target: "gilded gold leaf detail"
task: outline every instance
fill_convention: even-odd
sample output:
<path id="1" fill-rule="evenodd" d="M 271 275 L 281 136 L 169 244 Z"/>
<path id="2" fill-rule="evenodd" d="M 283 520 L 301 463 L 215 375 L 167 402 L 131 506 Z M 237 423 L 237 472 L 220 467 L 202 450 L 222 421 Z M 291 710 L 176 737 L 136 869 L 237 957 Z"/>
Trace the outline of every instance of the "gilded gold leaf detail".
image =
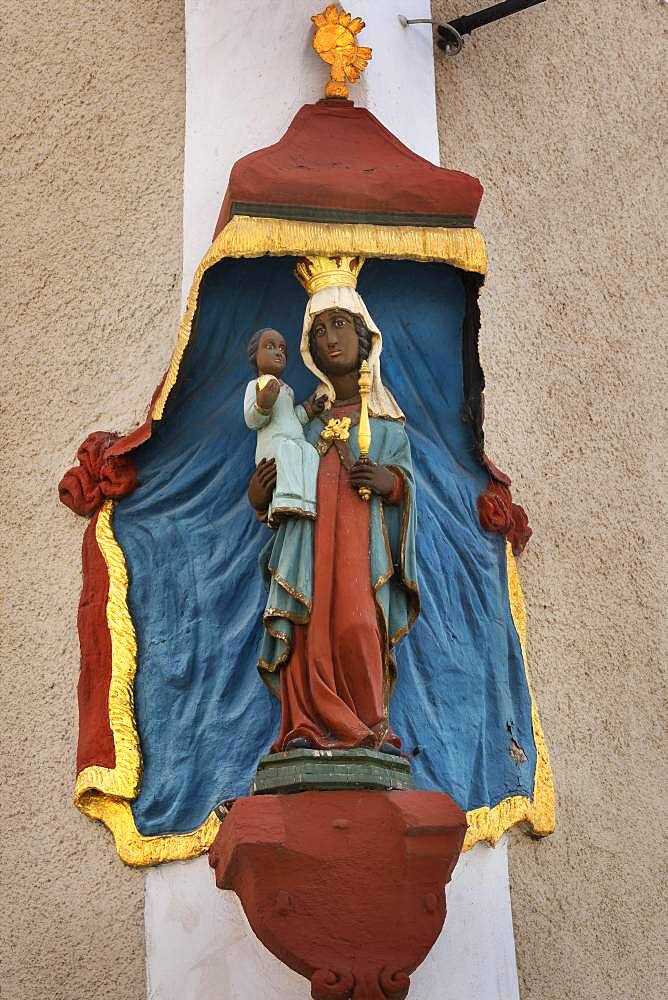
<path id="1" fill-rule="evenodd" d="M 314 49 L 321 59 L 330 66 L 330 78 L 325 88 L 325 96 L 331 98 L 348 98 L 347 80 L 353 82 L 358 80 L 372 56 L 372 49 L 358 46 L 355 36 L 364 28 L 365 24 L 363 20 L 339 9 L 336 4 L 331 4 L 322 13 L 311 16 L 316 29 L 312 43 Z"/>

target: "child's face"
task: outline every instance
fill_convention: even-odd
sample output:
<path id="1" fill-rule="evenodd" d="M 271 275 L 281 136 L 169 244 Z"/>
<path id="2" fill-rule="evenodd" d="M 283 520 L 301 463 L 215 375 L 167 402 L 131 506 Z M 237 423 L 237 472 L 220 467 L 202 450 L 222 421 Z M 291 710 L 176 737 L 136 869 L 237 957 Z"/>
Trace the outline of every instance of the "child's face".
<path id="1" fill-rule="evenodd" d="M 276 376 L 280 376 L 286 366 L 287 356 L 286 342 L 281 334 L 273 330 L 267 330 L 261 336 L 257 351 L 256 362 L 259 374 L 270 374 Z"/>

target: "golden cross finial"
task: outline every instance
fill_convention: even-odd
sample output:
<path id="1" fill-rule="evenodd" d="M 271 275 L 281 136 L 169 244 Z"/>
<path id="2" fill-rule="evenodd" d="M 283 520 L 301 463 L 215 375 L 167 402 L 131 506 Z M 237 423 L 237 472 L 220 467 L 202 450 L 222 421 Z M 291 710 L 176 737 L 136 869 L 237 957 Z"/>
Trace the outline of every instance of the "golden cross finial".
<path id="1" fill-rule="evenodd" d="M 349 14 L 339 9 L 336 4 L 330 4 L 323 12 L 312 16 L 312 20 L 316 28 L 312 43 L 314 49 L 321 59 L 330 65 L 330 79 L 325 88 L 325 97 L 348 98 L 347 80 L 353 82 L 357 81 L 371 58 L 373 51 L 369 48 L 358 46 L 355 36 L 365 27 L 365 22 L 358 17 L 354 18 Z"/>

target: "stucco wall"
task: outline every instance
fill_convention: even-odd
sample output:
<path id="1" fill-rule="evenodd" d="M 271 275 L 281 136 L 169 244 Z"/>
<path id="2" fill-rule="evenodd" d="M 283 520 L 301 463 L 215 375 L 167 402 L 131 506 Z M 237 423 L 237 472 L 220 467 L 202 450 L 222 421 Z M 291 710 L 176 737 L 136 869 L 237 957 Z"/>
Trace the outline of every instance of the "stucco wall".
<path id="1" fill-rule="evenodd" d="M 139 419 L 168 357 L 177 320 L 180 283 L 184 79 L 182 3 L 178 0 L 119 0 L 112 4 L 23 2 L 2 4 L 2 245 L 2 490 L 3 622 L 0 738 L 3 746 L 1 875 L 3 916 L 0 937 L 0 993 L 4 1000 L 33 1000 L 44 995 L 59 1000 L 139 1000 L 144 995 L 143 874 L 125 868 L 114 855 L 106 830 L 79 815 L 72 807 L 78 655 L 76 612 L 80 582 L 79 548 L 84 522 L 58 504 L 56 485 L 84 436 L 94 429 L 124 429 Z"/>
<path id="2" fill-rule="evenodd" d="M 661 318 L 657 299 L 659 250 L 661 98 L 660 35 L 667 12 L 657 0 L 565 0 L 550 2 L 475 33 L 457 59 L 438 61 L 437 82 L 442 162 L 479 175 L 486 190 L 479 222 L 489 241 L 490 274 L 483 300 L 483 356 L 487 377 L 487 451 L 513 478 L 517 500 L 525 505 L 536 533 L 520 563 L 530 624 L 529 657 L 557 781 L 559 826 L 555 836 L 540 843 L 514 834 L 511 849 L 512 898 L 523 1000 L 660 999 L 658 915 L 661 909 L 662 805 L 657 770 L 665 721 L 659 691 L 658 569 L 661 559 L 658 503 L 663 442 L 660 431 L 665 391 L 661 384 Z M 436 0 L 433 15 L 444 20 L 485 5 Z"/>
<path id="3" fill-rule="evenodd" d="M 513 907 L 524 1000 L 658 999 L 660 807 L 655 761 L 661 760 L 658 679 L 658 601 L 660 456 L 659 311 L 655 301 L 659 199 L 660 33 L 666 14 L 657 0 L 553 1 L 474 35 L 458 60 L 439 60 L 437 81 L 443 162 L 479 175 L 487 190 L 480 221 L 489 241 L 491 273 L 483 299 L 488 451 L 512 476 L 536 532 L 520 567 L 530 614 L 530 656 L 559 793 L 558 833 L 543 843 L 512 837 Z M 0 935 L 0 993 L 10 1000 L 29 1000 L 43 993 L 58 1000 L 139 1000 L 144 995 L 143 876 L 119 864 L 103 831 L 71 808 L 78 662 L 75 616 L 80 580 L 78 549 L 84 523 L 56 503 L 55 484 L 88 431 L 104 428 L 123 430 L 138 420 L 170 352 L 177 317 L 180 280 L 184 68 L 182 4 L 175 0 L 55 5 L 26 0 L 19 6 L 2 3 L 3 312 L 5 319 L 2 408 L 4 606 L 0 703 L 3 931 Z M 484 5 L 436 0 L 434 10 L 443 19 Z"/>

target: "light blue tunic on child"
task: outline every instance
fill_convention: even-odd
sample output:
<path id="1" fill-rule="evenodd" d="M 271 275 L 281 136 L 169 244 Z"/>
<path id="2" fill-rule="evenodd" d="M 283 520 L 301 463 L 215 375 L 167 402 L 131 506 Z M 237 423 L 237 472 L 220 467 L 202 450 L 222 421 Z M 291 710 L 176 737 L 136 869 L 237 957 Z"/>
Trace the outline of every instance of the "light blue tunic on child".
<path id="1" fill-rule="evenodd" d="M 294 393 L 291 387 L 281 382 L 278 396 L 270 414 L 264 414 L 256 407 L 256 378 L 247 384 L 244 401 L 244 415 L 247 426 L 257 432 L 256 465 L 263 459 L 276 459 L 277 480 L 268 514 L 268 521 L 273 524 L 281 513 L 314 518 L 316 514 L 316 495 L 319 455 L 315 448 L 305 439 L 303 427 L 310 422 L 304 406 L 294 404 Z"/>

